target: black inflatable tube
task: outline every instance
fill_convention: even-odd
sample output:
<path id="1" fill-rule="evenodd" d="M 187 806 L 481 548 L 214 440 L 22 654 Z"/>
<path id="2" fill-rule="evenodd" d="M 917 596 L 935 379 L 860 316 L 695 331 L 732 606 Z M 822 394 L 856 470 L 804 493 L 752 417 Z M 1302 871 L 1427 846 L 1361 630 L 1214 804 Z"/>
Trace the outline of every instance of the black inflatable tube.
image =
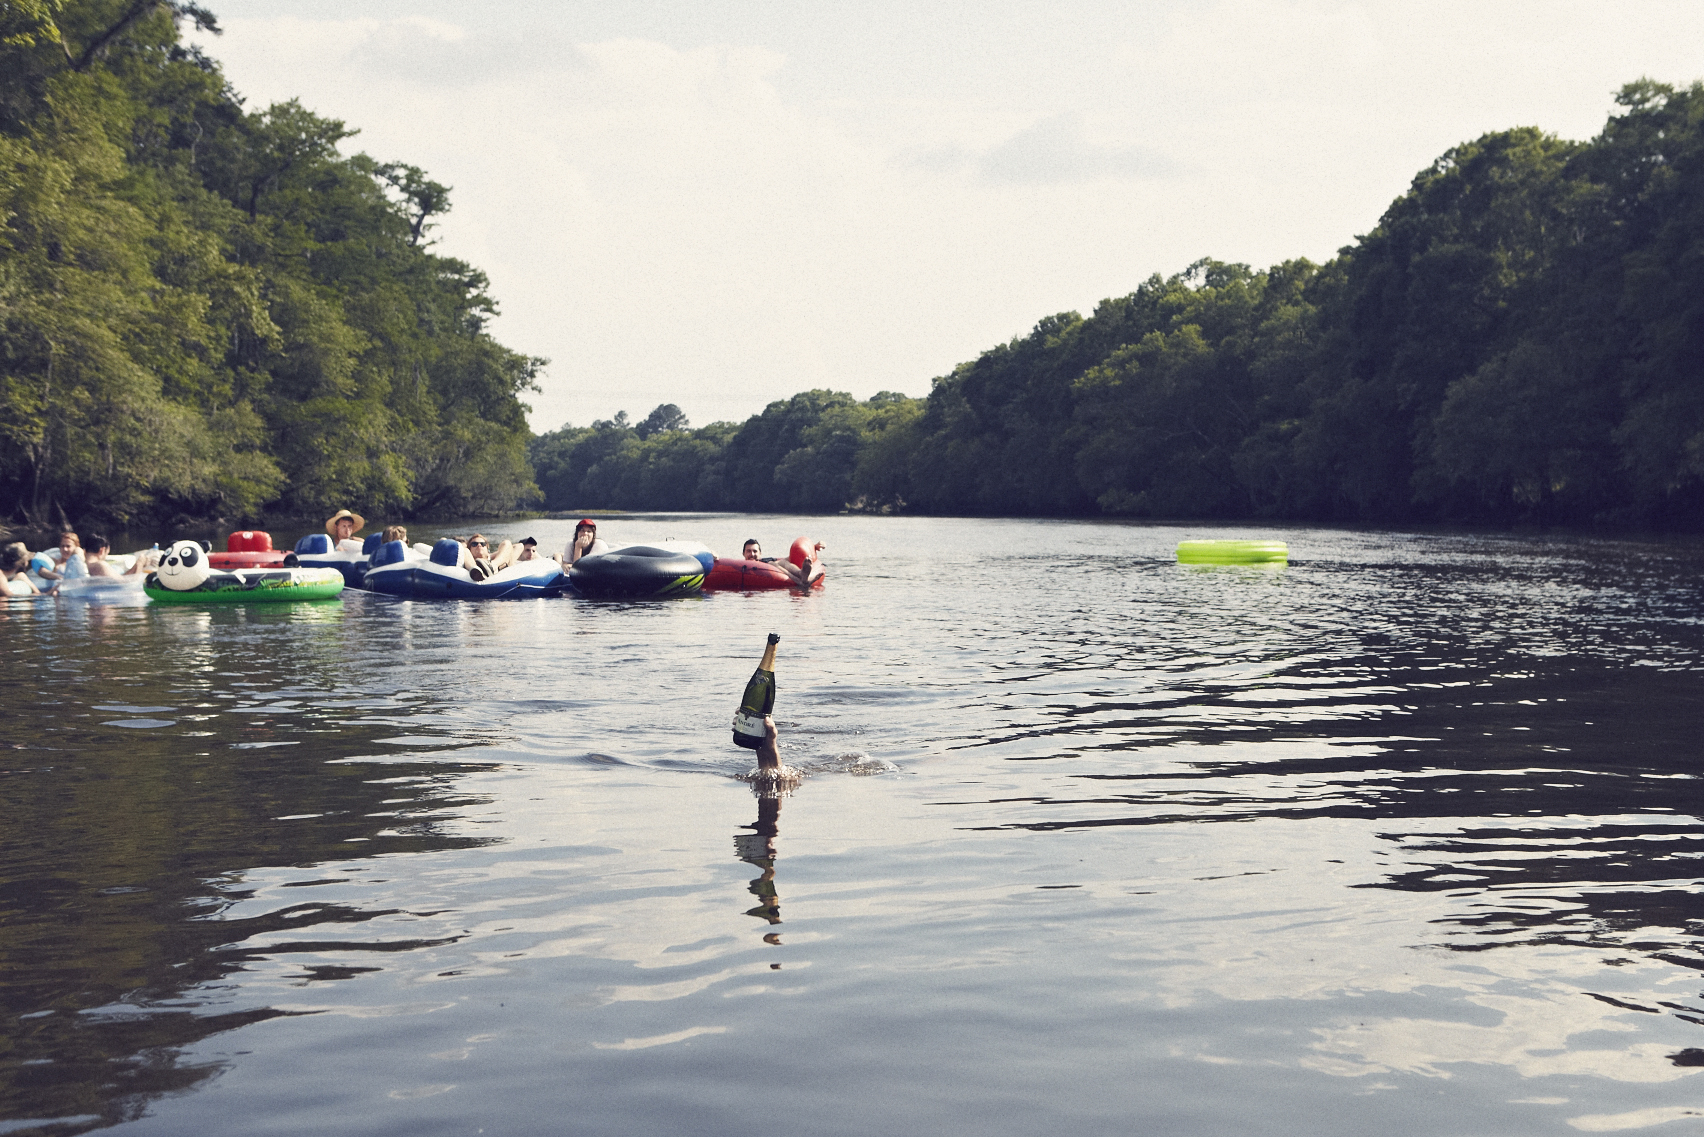
<path id="1" fill-rule="evenodd" d="M 584 557 L 572 565 L 568 574 L 570 587 L 581 596 L 602 599 L 672 598 L 699 594 L 704 580 L 703 564 L 692 555 L 643 546 L 634 546 L 595 556 Z"/>

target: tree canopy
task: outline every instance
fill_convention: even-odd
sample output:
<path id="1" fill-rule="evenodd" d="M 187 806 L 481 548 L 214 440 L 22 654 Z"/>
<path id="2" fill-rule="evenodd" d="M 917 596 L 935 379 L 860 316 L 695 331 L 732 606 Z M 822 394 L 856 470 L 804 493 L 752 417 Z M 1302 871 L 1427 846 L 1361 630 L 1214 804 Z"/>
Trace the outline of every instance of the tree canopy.
<path id="1" fill-rule="evenodd" d="M 1298 259 L 1262 270 L 1208 259 L 1100 304 L 1089 317 L 1065 311 L 936 379 L 926 400 L 811 391 L 774 403 L 748 422 L 624 441 L 613 424 L 555 432 L 534 443 L 534 455 L 584 453 L 589 464 L 541 477 L 550 501 L 578 505 L 767 509 L 901 508 L 918 512 L 1413 522 L 1531 523 L 1704 529 L 1704 85 L 1677 88 L 1645 80 L 1625 86 L 1602 133 L 1583 144 L 1522 127 L 1455 146 L 1418 174 L 1372 229 L 1322 266 Z M 680 476 L 645 481 L 635 471 L 668 467 Z"/>
<path id="2" fill-rule="evenodd" d="M 448 190 L 413 166 L 342 153 L 354 130 L 289 102 L 251 112 L 208 57 L 179 40 L 184 22 L 217 31 L 213 16 L 197 5 L 156 0 L 26 0 L 0 6 L 0 480 L 17 520 L 254 517 L 265 511 L 306 513 L 350 503 L 380 514 L 507 509 L 537 494 L 526 459 L 525 395 L 543 363 L 500 346 L 485 330 L 495 308 L 482 272 L 428 250 L 432 221 L 449 209 Z"/>
<path id="3" fill-rule="evenodd" d="M 355 505 L 376 516 L 496 512 L 542 501 L 548 508 L 834 510 L 1407 522 L 1535 523 L 1704 529 L 1704 85 L 1628 84 L 1598 136 L 1576 143 L 1524 126 L 1456 145 L 1417 175 L 1375 225 L 1322 265 L 1298 259 L 1262 269 L 1208 258 L 1100 303 L 1089 316 L 1064 311 L 935 379 L 927 398 L 805 390 L 742 422 L 693 427 L 676 404 L 533 436 L 524 418 L 544 362 L 496 343 L 489 280 L 475 267 L 431 251 L 452 193 L 417 166 L 351 151 L 355 130 L 291 101 L 252 111 L 181 29 L 218 30 L 212 13 L 184 0 L 15 0 L 0 5 L 0 483 L 15 521 L 253 518 Z"/>

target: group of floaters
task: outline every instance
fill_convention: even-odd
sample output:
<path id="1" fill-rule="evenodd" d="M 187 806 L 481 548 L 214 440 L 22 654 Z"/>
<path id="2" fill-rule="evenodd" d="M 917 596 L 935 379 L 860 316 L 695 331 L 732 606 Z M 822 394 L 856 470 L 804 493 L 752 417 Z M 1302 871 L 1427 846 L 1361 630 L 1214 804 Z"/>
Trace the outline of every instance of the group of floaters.
<path id="1" fill-rule="evenodd" d="M 410 545 L 405 527 L 391 526 L 361 539 L 366 520 L 345 508 L 326 520 L 325 533 L 303 537 L 291 551 L 275 550 L 267 532 L 247 529 L 230 534 L 224 552 L 215 552 L 204 542 L 186 540 L 107 562 L 105 545 L 84 552 L 73 533 L 62 538 L 58 558 L 42 553 L 33 558 L 22 545 L 8 546 L 0 556 L 6 591 L 12 595 L 42 593 L 70 595 L 83 590 L 75 581 L 100 577 L 104 586 L 140 591 L 163 603 L 296 601 L 330 599 L 349 587 L 414 599 L 492 599 L 575 595 L 597 599 L 661 599 L 721 590 L 821 589 L 825 578 L 821 544 L 795 539 L 786 559 L 764 558 L 758 541 L 746 541 L 740 558 L 718 557 L 702 543 L 676 541 L 612 548 L 597 535 L 596 521 L 582 519 L 561 555 L 544 556 L 533 537 L 493 545 L 483 534 Z"/>

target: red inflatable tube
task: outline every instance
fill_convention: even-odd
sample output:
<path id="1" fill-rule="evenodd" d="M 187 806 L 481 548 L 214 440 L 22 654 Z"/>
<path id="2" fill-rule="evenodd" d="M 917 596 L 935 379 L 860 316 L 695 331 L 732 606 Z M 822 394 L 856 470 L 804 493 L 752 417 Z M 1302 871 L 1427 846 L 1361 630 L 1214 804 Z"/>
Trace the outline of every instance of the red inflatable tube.
<path id="1" fill-rule="evenodd" d="M 722 590 L 735 591 L 775 590 L 796 587 L 793 578 L 784 570 L 769 562 L 728 557 L 717 557 L 702 587 L 708 591 Z M 810 555 L 815 546 L 807 538 L 799 537 L 792 544 L 788 559 L 795 565 L 801 565 Z M 810 587 L 814 589 L 823 588 L 826 575 L 819 566 L 814 569 L 814 575 Z"/>
<path id="2" fill-rule="evenodd" d="M 226 552 L 209 554 L 208 563 L 212 568 L 226 570 L 248 568 L 269 568 L 282 566 L 286 553 L 282 550 L 273 550 L 270 534 L 264 531 L 247 530 L 229 533 Z"/>

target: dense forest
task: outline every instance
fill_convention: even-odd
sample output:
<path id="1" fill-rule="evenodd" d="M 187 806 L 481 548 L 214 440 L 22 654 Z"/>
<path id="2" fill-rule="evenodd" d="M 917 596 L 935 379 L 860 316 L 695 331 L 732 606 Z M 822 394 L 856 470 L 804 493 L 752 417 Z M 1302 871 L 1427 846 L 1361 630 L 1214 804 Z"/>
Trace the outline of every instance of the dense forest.
<path id="1" fill-rule="evenodd" d="M 431 228 L 449 207 L 447 189 L 416 168 L 338 150 L 355 131 L 290 103 L 249 111 L 210 59 L 179 39 L 184 24 L 218 30 L 213 15 L 196 4 L 147 0 L 7 0 L 0 4 L 0 492 L 14 523 L 39 526 L 83 518 L 115 521 L 255 518 L 266 512 L 308 514 L 346 503 L 383 516 L 500 510 L 537 497 L 526 457 L 525 393 L 543 363 L 500 346 L 485 330 L 495 309 L 480 271 L 428 251 Z"/>
<path id="2" fill-rule="evenodd" d="M 1522 127 L 1456 146 L 1419 174 L 1372 230 L 1323 266 L 1299 259 L 1263 270 L 1208 259 L 1100 304 L 1089 318 L 1067 311 L 935 380 L 926 400 L 883 393 L 863 404 L 842 393 L 809 390 L 743 423 L 690 429 L 672 405 L 631 426 L 623 417 L 539 436 L 529 446 L 538 481 L 551 507 L 901 510 L 946 514 L 1115 515 L 1160 518 L 1259 518 L 1378 523 L 1450 522 L 1704 529 L 1704 85 L 1682 90 L 1643 80 L 1625 87 L 1602 134 L 1583 144 Z"/>
<path id="3" fill-rule="evenodd" d="M 217 30 L 208 10 L 181 0 L 6 0 L 0 4 L 0 487 L 11 524 L 255 519 L 356 505 L 372 516 L 423 517 L 529 508 L 724 509 L 1484 523 L 1704 529 L 1704 88 L 1630 83 L 1600 135 L 1583 143 L 1520 127 L 1456 146 L 1419 174 L 1371 230 L 1322 266 L 1302 259 L 1263 269 L 1208 259 L 1100 304 L 1090 316 L 1064 312 L 935 380 L 927 398 L 806 390 L 743 422 L 692 427 L 675 406 L 532 436 L 523 402 L 545 362 L 502 347 L 487 331 L 495 308 L 482 272 L 430 250 L 450 192 L 416 167 L 343 151 L 354 130 L 289 102 L 251 111 L 208 57 L 179 37 L 187 25 Z"/>

